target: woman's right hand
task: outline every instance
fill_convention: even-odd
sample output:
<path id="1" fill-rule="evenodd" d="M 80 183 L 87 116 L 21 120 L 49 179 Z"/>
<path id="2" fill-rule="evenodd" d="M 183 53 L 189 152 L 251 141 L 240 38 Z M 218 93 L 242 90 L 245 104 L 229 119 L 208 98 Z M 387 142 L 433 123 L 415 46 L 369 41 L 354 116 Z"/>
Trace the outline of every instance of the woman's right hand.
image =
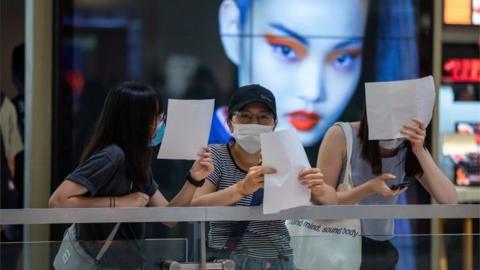
<path id="1" fill-rule="evenodd" d="M 407 189 L 407 187 L 401 189 L 397 189 L 393 190 L 389 187 L 388 182 L 391 180 L 396 179 L 396 176 L 388 173 L 387 173 L 380 175 L 375 178 L 368 181 L 367 184 L 369 185 L 371 192 L 377 193 L 386 198 L 390 198 L 394 197 L 398 195 Z"/>
<path id="2" fill-rule="evenodd" d="M 200 181 L 204 179 L 209 176 L 214 169 L 213 161 L 212 161 L 210 149 L 207 147 L 205 147 L 201 149 L 201 150 L 198 154 L 198 158 L 194 163 L 190 171 L 191 175 L 192 178 L 197 181 Z"/>
<path id="3" fill-rule="evenodd" d="M 117 197 L 116 196 L 115 207 L 144 207 L 149 203 L 150 199 L 150 198 L 147 194 L 140 192 L 134 192 L 123 196 Z"/>
<path id="4" fill-rule="evenodd" d="M 245 178 L 238 183 L 240 192 L 243 196 L 246 196 L 253 193 L 264 186 L 264 174 L 269 174 L 276 173 L 276 169 L 271 167 L 259 166 L 250 167 Z"/>

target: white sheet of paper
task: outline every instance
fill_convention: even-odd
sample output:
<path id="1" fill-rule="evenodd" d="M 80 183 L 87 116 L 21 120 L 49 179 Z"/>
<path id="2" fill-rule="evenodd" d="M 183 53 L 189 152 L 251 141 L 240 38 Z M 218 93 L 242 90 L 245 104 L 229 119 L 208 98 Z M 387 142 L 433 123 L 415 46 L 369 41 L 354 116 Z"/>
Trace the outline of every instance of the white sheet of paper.
<path id="1" fill-rule="evenodd" d="M 275 213 L 285 209 L 306 205 L 310 205 L 310 192 L 308 188 L 300 184 L 298 177 L 300 170 L 304 168 L 311 168 L 304 149 L 300 140 L 293 130 L 283 130 L 281 131 L 273 132 L 261 134 L 261 145 L 262 165 L 272 167 L 278 170 L 276 174 L 265 174 L 264 191 L 263 214 Z"/>
<path id="2" fill-rule="evenodd" d="M 365 90 L 368 121 L 369 133 L 369 140 L 382 140 L 399 138 L 403 137 L 400 132 L 401 129 L 404 124 L 412 123 L 412 118 L 414 117 L 419 119 L 428 125 L 432 117 L 433 108 L 435 100 L 435 91 L 433 77 L 428 76 L 418 79 L 397 81 L 365 83 Z"/>
<path id="3" fill-rule="evenodd" d="M 208 142 L 214 107 L 214 99 L 198 100 L 184 100 L 168 99 L 167 121 L 165 133 L 160 148 L 157 158 L 162 159 L 172 159 L 195 160 L 199 157 L 197 155 L 201 148 L 208 146 Z"/>

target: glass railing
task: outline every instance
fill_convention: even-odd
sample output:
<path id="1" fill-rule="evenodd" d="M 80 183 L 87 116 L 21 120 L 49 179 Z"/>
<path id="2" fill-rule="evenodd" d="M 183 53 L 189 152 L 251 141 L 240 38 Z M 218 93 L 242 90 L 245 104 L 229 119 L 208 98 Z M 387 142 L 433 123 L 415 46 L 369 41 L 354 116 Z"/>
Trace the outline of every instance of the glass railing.
<path id="1" fill-rule="evenodd" d="M 4 231 L 14 224 L 24 224 L 24 242 L 0 242 L 0 250 L 2 254 L 1 269 L 53 269 L 55 258 L 62 245 L 62 241 L 27 241 L 39 236 L 37 226 L 55 225 L 67 227 L 70 223 L 85 224 L 101 224 L 153 222 L 179 222 L 178 226 L 187 228 L 180 237 L 152 239 L 138 240 L 113 240 L 98 264 L 103 269 L 283 269 L 331 269 L 356 269 L 362 258 L 358 244 L 368 246 L 370 239 L 390 239 L 388 243 L 370 257 L 364 256 L 362 260 L 375 264 L 384 264 L 385 260 L 394 262 L 396 269 L 463 269 L 468 270 L 479 269 L 479 249 L 480 237 L 479 232 L 480 204 L 460 205 L 346 206 L 317 206 L 296 208 L 273 214 L 263 215 L 261 207 L 218 207 L 71 209 L 26 209 L 0 210 L 0 222 Z M 391 236 L 371 231 L 359 233 L 352 228 L 329 225 L 331 220 L 360 219 L 367 221 L 376 221 L 384 219 L 397 219 Z M 90 258 L 105 246 L 105 241 L 74 241 Z M 399 230 L 400 221 L 416 224 L 423 223 L 425 234 Z M 221 228 L 237 228 L 242 222 L 246 227 L 239 237 L 225 231 Z M 67 263 L 74 258 L 75 248 L 56 261 Z M 246 257 L 265 256 L 264 260 L 246 260 Z"/>

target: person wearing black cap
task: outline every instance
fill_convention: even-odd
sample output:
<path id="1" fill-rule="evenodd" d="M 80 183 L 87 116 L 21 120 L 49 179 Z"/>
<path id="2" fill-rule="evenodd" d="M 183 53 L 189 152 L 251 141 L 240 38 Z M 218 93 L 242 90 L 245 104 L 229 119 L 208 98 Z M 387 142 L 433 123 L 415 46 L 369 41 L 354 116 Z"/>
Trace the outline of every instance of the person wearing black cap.
<path id="1" fill-rule="evenodd" d="M 227 205 L 246 206 L 261 205 L 263 200 L 263 188 L 264 174 L 275 173 L 275 168 L 261 166 L 260 145 L 260 133 L 273 132 L 277 121 L 275 98 L 271 91 L 257 84 L 241 86 L 233 95 L 228 107 L 228 119 L 227 123 L 233 135 L 232 143 L 210 145 L 214 170 L 208 177 L 204 185 L 196 191 L 191 205 L 198 206 L 223 206 Z M 283 220 L 271 221 L 212 222 L 211 221 L 208 241 L 209 251 L 207 256 L 210 260 L 231 258 L 236 264 L 236 269 L 295 269 L 292 256 L 292 250 L 289 244 L 290 238 Z M 335 203 L 336 199 L 335 190 L 323 183 L 323 176 L 317 168 L 301 170 L 299 181 L 311 188 L 312 198 L 322 198 L 315 203 Z"/>

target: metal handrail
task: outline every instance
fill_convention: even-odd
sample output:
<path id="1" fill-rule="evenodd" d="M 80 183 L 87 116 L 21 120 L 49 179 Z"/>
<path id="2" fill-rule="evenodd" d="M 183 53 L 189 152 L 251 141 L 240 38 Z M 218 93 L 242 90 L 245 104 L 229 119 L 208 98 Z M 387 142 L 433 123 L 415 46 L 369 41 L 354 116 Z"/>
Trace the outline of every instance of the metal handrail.
<path id="1" fill-rule="evenodd" d="M 64 208 L 48 209 L 38 208 L 16 209 L 0 209 L 0 224 L 56 224 L 79 223 L 104 223 L 127 222 L 164 222 L 171 221 L 184 222 L 209 221 L 269 220 L 304 219 L 347 219 L 351 218 L 370 219 L 392 219 L 396 218 L 409 219 L 435 219 L 480 218 L 480 204 L 441 205 L 437 204 L 430 205 L 341 205 L 319 206 L 306 206 L 282 211 L 276 214 L 262 214 L 262 207 L 221 206 L 217 207 L 183 207 L 129 208 Z"/>

